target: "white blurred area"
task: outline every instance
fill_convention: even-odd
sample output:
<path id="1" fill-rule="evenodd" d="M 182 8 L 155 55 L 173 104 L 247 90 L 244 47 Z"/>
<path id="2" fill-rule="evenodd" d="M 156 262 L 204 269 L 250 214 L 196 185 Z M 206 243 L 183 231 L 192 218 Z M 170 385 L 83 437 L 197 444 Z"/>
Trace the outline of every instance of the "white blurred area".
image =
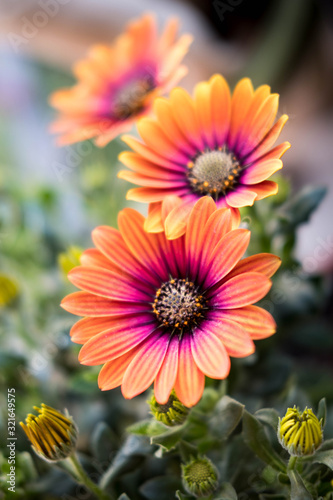
<path id="1" fill-rule="evenodd" d="M 89 46 L 94 43 L 109 42 L 120 33 L 128 21 L 147 11 L 154 12 L 161 28 L 169 17 L 180 17 L 181 32 L 191 32 L 194 36 L 194 41 L 185 61 L 189 68 L 189 74 L 180 84 L 191 91 L 196 82 L 208 78 L 215 72 L 222 72 L 229 80 L 241 75 L 251 50 L 250 46 L 241 46 L 220 40 L 201 13 L 190 5 L 179 1 L 157 0 L 52 0 L 58 4 L 58 9 L 28 42 L 14 44 L 10 33 L 21 35 L 24 16 L 31 21 L 43 3 L 48 4 L 47 0 L 0 0 L 0 113 L 14 115 L 9 136 L 22 169 L 22 176 L 19 182 L 30 181 L 34 178 L 53 183 L 54 177 L 49 165 L 59 154 L 47 132 L 48 121 L 53 114 L 50 109 L 46 116 L 43 109 L 38 103 L 38 81 L 28 61 L 35 60 L 69 71 L 73 62 L 84 56 Z M 329 189 L 324 201 L 309 223 L 300 229 L 297 250 L 299 258 L 303 260 L 314 255 L 321 239 L 333 238 L 332 218 L 333 210 L 332 138 L 333 126 L 332 106 L 328 109 L 323 100 L 328 87 L 332 82 L 320 80 L 316 75 L 317 58 L 324 59 L 329 69 L 333 71 L 332 32 L 324 24 L 320 37 L 315 40 L 313 51 L 306 55 L 300 68 L 293 74 L 284 87 L 280 102 L 280 112 L 289 114 L 290 118 L 280 140 L 289 140 L 293 147 L 284 155 L 284 173 L 299 188 L 306 184 L 323 185 Z M 317 271 L 333 270 L 333 246 L 326 256 L 319 259 Z M 80 218 L 79 209 L 72 211 L 72 217 Z M 79 229 L 82 221 L 76 224 Z"/>

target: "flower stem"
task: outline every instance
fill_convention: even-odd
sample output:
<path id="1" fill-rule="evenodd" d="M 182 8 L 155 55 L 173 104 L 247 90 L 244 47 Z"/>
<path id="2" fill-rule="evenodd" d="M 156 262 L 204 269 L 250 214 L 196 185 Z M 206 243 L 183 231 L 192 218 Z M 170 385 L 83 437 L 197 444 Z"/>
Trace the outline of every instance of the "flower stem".
<path id="1" fill-rule="evenodd" d="M 77 477 L 76 476 L 77 481 L 84 485 L 90 491 L 100 500 L 111 500 L 111 497 L 106 493 L 95 483 L 91 480 L 82 466 L 76 454 L 74 452 L 68 459 L 73 466 Z"/>
<path id="2" fill-rule="evenodd" d="M 297 458 L 296 456 L 290 456 L 289 462 L 288 465 L 288 470 L 292 470 L 294 469 L 296 464 Z"/>

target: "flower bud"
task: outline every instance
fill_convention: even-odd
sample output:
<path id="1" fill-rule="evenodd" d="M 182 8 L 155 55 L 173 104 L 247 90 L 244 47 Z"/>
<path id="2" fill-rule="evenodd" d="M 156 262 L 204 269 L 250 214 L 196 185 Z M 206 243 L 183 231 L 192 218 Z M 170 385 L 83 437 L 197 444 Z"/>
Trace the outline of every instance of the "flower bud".
<path id="1" fill-rule="evenodd" d="M 299 456 L 312 455 L 321 444 L 323 439 L 322 420 L 319 421 L 312 411 L 312 409 L 305 409 L 301 414 L 298 408 L 294 407 L 295 408 L 288 408 L 286 414 L 283 418 L 279 418 L 278 431 L 278 438 L 281 445 L 293 456 Z"/>
<path id="2" fill-rule="evenodd" d="M 186 491 L 197 498 L 211 495 L 218 487 L 218 473 L 216 468 L 208 458 L 204 457 L 198 457 L 193 459 L 185 465 L 182 465 L 182 475 L 183 485 Z"/>
<path id="3" fill-rule="evenodd" d="M 10 277 L 6 275 L 1 273 L 0 276 L 0 307 L 10 306 L 14 301 L 17 297 L 19 292 L 18 286 L 16 284 Z"/>
<path id="4" fill-rule="evenodd" d="M 160 421 L 166 425 L 171 426 L 180 425 L 184 423 L 189 413 L 190 409 L 183 405 L 179 400 L 176 395 L 175 391 L 173 389 L 166 404 L 159 404 L 156 400 L 154 394 L 148 402 L 150 406 L 151 412 L 156 420 Z"/>
<path id="5" fill-rule="evenodd" d="M 35 407 L 33 408 L 39 412 L 37 416 L 33 414 L 29 414 L 26 419 L 26 424 L 19 422 L 25 432 L 32 445 L 32 447 L 36 454 L 47 461 L 58 461 L 63 460 L 71 455 L 75 448 L 78 434 L 77 426 L 66 410 L 66 415 L 42 403 L 41 408 Z"/>

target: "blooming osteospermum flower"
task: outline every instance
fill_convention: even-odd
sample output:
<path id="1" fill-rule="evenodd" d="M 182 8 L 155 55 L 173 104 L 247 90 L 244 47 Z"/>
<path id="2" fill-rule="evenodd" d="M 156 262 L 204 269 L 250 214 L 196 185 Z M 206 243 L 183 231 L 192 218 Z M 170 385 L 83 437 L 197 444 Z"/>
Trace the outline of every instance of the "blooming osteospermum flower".
<path id="1" fill-rule="evenodd" d="M 144 230 L 144 217 L 133 209 L 128 208 L 119 213 L 119 230 L 104 226 L 96 228 L 91 235 L 97 249 L 86 250 L 81 257 L 81 265 L 70 271 L 68 279 L 81 290 L 65 297 L 61 306 L 71 313 L 85 317 L 75 324 L 71 331 L 72 340 L 83 345 L 78 359 L 85 365 L 103 365 L 99 377 L 99 386 L 104 391 L 121 385 L 123 394 L 128 399 L 144 392 L 155 380 L 154 389 L 157 402 L 165 405 L 173 388 L 180 401 L 189 408 L 198 402 L 204 389 L 205 376 L 220 379 L 227 377 L 230 369 L 230 356 L 240 357 L 247 356 L 256 350 L 252 339 L 262 339 L 274 333 L 276 324 L 269 313 L 253 304 L 265 296 L 271 286 L 269 278 L 279 266 L 281 260 L 274 255 L 262 254 L 240 260 L 249 243 L 250 232 L 245 229 L 231 230 L 231 214 L 229 209 L 217 209 L 212 197 L 204 197 L 197 202 L 190 214 L 186 234 L 174 240 L 168 240 L 164 233 L 152 234 Z"/>
<path id="2" fill-rule="evenodd" d="M 193 99 L 180 87 L 172 91 L 169 99 L 157 98 L 154 104 L 156 119 L 144 118 L 137 124 L 143 143 L 128 135 L 122 138 L 135 152 L 122 152 L 119 159 L 133 171 L 120 171 L 119 176 L 140 186 L 128 191 L 127 199 L 151 203 L 145 229 L 151 232 L 158 232 L 164 229 L 162 222 L 163 202 L 166 195 L 178 195 L 183 200 L 169 215 L 165 226 L 169 238 L 178 237 L 180 229 L 179 220 L 183 220 L 182 230 L 193 205 L 198 198 L 208 194 L 215 200 L 218 207 L 231 207 L 236 224 L 239 218 L 239 207 L 252 205 L 255 201 L 277 193 L 278 185 L 266 179 L 282 167 L 281 156 L 290 146 L 287 141 L 271 149 L 288 117 L 284 115 L 273 125 L 278 107 L 278 94 L 270 94 L 270 86 L 264 85 L 254 91 L 250 80 L 246 77 L 238 83 L 232 97 L 227 83 L 221 75 L 215 75 L 207 82 L 200 83 L 196 86 Z"/>
<path id="3" fill-rule="evenodd" d="M 59 144 L 64 145 L 96 137 L 96 145 L 103 146 L 122 132 L 130 130 L 135 120 L 149 111 L 153 100 L 158 94 L 163 94 L 175 85 L 187 72 L 186 67 L 180 64 L 191 42 L 191 35 L 184 35 L 177 40 L 177 20 L 171 20 L 166 26 L 164 33 L 158 38 L 155 18 L 148 14 L 128 25 L 127 30 L 117 38 L 112 46 L 98 45 L 92 47 L 86 60 L 80 61 L 73 69 L 78 82 L 73 88 L 56 91 L 51 97 L 51 105 L 60 111 L 60 117 L 51 125 L 51 131 L 60 135 Z"/>

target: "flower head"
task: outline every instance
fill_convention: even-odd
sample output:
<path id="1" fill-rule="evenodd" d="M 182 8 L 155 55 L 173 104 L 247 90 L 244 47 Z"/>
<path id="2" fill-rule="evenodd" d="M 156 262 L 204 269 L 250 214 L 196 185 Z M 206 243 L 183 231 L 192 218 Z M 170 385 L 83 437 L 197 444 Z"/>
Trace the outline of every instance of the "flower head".
<path id="1" fill-rule="evenodd" d="M 122 138 L 135 152 L 122 152 L 119 159 L 132 171 L 122 170 L 118 176 L 141 186 L 128 191 L 127 199 L 150 203 L 149 215 L 146 224 L 146 230 L 156 232 L 163 231 L 163 201 L 167 195 L 178 195 L 182 202 L 169 215 L 165 225 L 169 237 L 176 237 L 179 233 L 179 218 L 186 220 L 196 199 L 206 195 L 211 196 L 219 207 L 231 207 L 236 225 L 239 217 L 239 207 L 250 206 L 255 201 L 277 193 L 278 187 L 276 183 L 267 179 L 282 166 L 281 156 L 291 145 L 285 142 L 271 149 L 288 117 L 284 115 L 274 124 L 278 106 L 278 94 L 270 94 L 270 86 L 264 85 L 254 91 L 250 80 L 246 77 L 238 83 L 232 97 L 227 83 L 221 75 L 214 75 L 209 81 L 200 83 L 196 87 L 192 99 L 184 89 L 177 88 L 172 91 L 169 99 L 159 97 L 154 104 L 156 119 L 142 118 L 137 124 L 143 143 L 128 135 Z"/>
<path id="2" fill-rule="evenodd" d="M 96 137 L 96 145 L 103 146 L 122 132 L 130 130 L 135 120 L 150 111 L 153 99 L 169 90 L 187 73 L 186 67 L 180 64 L 191 42 L 191 37 L 186 34 L 177 39 L 177 30 L 178 24 L 176 20 L 169 21 L 162 35 L 158 37 L 156 23 L 152 15 L 146 14 L 139 19 L 130 23 L 124 33 L 118 37 L 111 46 L 97 45 L 91 48 L 87 58 L 75 65 L 74 72 L 79 82 L 72 88 L 60 90 L 52 94 L 50 102 L 61 114 L 51 127 L 51 131 L 60 135 L 59 144 L 64 145 Z"/>
<path id="3" fill-rule="evenodd" d="M 66 415 L 42 403 L 41 408 L 33 407 L 38 412 L 37 416 L 33 414 L 29 414 L 26 419 L 26 424 L 19 422 L 31 443 L 33 449 L 37 455 L 47 461 L 57 461 L 62 460 L 70 456 L 75 449 L 78 431 L 76 425 L 73 420 L 66 411 Z"/>
<path id="4" fill-rule="evenodd" d="M 189 494 L 193 495 L 197 498 L 210 496 L 218 487 L 218 471 L 211 461 L 205 457 L 199 457 L 191 459 L 191 461 L 182 466 L 182 478 L 184 487 Z"/>
<path id="5" fill-rule="evenodd" d="M 184 423 L 189 413 L 189 409 L 180 402 L 174 390 L 170 394 L 168 401 L 164 404 L 159 404 L 156 399 L 153 393 L 149 401 L 151 412 L 155 418 L 163 423 L 168 426 L 172 426 L 179 425 Z"/>
<path id="6" fill-rule="evenodd" d="M 290 455 L 299 456 L 312 455 L 321 444 L 323 439 L 322 422 L 318 420 L 318 419 L 311 409 L 305 408 L 302 414 L 294 405 L 294 408 L 288 408 L 286 414 L 283 418 L 279 418 L 278 433 L 278 438 L 281 445 L 288 451 Z"/>
<path id="7" fill-rule="evenodd" d="M 269 254 L 260 254 L 240 260 L 249 243 L 250 231 L 243 229 L 232 230 L 231 215 L 229 209 L 218 209 L 211 197 L 203 197 L 196 203 L 190 215 L 185 235 L 169 241 L 164 233 L 152 234 L 144 230 L 145 218 L 130 207 L 119 213 L 119 231 L 105 226 L 96 228 L 91 235 L 97 248 L 83 252 L 80 266 L 70 271 L 68 279 L 81 290 L 64 298 L 61 307 L 74 314 L 84 316 L 71 330 L 72 341 L 83 344 L 78 360 L 87 365 L 104 365 L 99 376 L 99 386 L 104 391 L 121 385 L 123 394 L 128 399 L 143 392 L 154 382 L 155 397 L 158 403 L 165 405 L 174 387 L 178 399 L 187 407 L 195 405 L 200 399 L 204 388 L 205 376 L 218 379 L 226 378 L 230 369 L 230 356 L 240 357 L 247 356 L 255 351 L 253 339 L 264 338 L 275 333 L 275 322 L 268 312 L 252 304 L 263 298 L 271 287 L 270 277 L 280 265 L 280 258 Z"/>

